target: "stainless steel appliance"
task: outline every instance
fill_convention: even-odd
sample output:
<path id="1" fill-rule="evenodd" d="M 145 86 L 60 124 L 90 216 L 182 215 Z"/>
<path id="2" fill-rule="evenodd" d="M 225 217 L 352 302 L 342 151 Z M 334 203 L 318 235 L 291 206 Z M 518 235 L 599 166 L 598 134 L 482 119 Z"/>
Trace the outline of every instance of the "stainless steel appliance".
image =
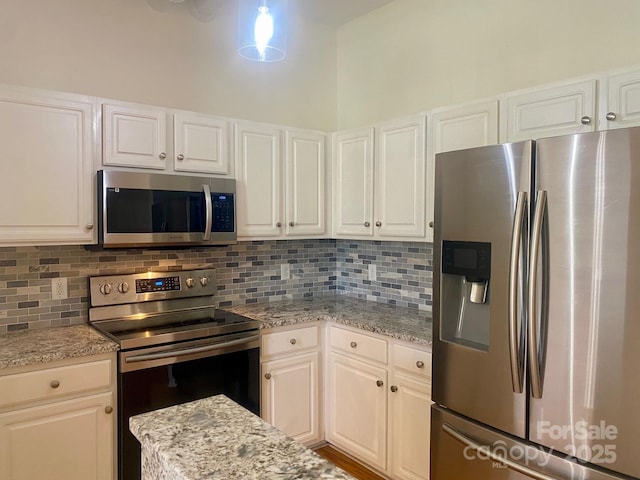
<path id="1" fill-rule="evenodd" d="M 129 430 L 128 421 L 134 415 L 222 393 L 259 415 L 259 361 L 259 322 L 215 308 L 215 294 L 217 287 L 214 269 L 188 271 L 147 273 L 91 277 L 89 281 L 91 304 L 89 319 L 93 326 L 120 344 L 121 349 L 118 354 L 118 468 L 120 480 L 140 480 L 140 446 Z"/>
<path id="2" fill-rule="evenodd" d="M 236 243 L 235 200 L 236 187 L 235 180 L 216 178 L 100 170 L 97 174 L 98 194 L 99 244 L 105 248 L 132 247 L 226 245 Z"/>
<path id="3" fill-rule="evenodd" d="M 640 127 L 521 142 L 436 155 L 436 175 L 434 265 L 434 318 L 431 480 L 521 479 L 562 480 L 577 479 L 592 480 L 640 478 L 640 347 Z"/>

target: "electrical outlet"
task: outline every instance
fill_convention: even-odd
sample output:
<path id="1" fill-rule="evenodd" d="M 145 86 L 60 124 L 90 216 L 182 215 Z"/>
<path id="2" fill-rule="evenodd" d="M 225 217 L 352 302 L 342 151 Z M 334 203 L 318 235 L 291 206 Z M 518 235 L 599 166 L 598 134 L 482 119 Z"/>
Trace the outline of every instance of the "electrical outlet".
<path id="1" fill-rule="evenodd" d="M 376 281 L 377 277 L 377 269 L 375 264 L 369 264 L 368 267 L 368 280 L 372 281 Z"/>
<path id="2" fill-rule="evenodd" d="M 281 265 L 281 280 L 289 280 L 290 278 L 290 264 L 286 263 L 282 264 Z"/>
<path id="3" fill-rule="evenodd" d="M 59 300 L 68 298 L 68 292 L 67 285 L 68 287 L 67 278 L 52 278 L 51 287 L 52 285 L 52 299 L 57 299 Z"/>

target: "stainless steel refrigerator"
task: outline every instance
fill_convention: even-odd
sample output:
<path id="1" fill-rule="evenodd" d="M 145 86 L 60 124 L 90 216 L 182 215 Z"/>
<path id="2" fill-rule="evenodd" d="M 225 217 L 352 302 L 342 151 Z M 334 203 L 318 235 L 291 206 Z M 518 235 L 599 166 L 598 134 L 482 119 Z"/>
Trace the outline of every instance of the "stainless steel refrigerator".
<path id="1" fill-rule="evenodd" d="M 529 479 L 554 480 L 577 479 L 592 480 L 640 478 L 640 127 L 559 137 L 437 154 L 435 192 L 433 395 L 431 443 L 431 480 Z"/>

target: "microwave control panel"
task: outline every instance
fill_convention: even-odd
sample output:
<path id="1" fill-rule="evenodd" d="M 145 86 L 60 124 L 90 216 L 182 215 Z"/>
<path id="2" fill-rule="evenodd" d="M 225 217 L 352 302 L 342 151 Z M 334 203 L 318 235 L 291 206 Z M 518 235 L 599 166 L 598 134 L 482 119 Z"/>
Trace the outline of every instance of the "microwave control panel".
<path id="1" fill-rule="evenodd" d="M 213 211 L 212 228 L 213 232 L 234 232 L 234 194 L 212 193 L 212 207 Z"/>

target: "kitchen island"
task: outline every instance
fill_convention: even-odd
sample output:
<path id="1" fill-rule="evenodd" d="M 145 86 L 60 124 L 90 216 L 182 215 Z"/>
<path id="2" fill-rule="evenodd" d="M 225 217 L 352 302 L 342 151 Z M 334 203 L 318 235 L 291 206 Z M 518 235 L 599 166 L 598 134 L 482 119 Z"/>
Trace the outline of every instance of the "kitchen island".
<path id="1" fill-rule="evenodd" d="M 271 479 L 288 480 L 298 479 L 355 480 L 350 475 L 287 436 L 223 395 L 212 397 L 135 416 L 130 419 L 130 429 L 142 445 L 142 480 L 220 480 L 241 479 L 267 480 Z"/>

